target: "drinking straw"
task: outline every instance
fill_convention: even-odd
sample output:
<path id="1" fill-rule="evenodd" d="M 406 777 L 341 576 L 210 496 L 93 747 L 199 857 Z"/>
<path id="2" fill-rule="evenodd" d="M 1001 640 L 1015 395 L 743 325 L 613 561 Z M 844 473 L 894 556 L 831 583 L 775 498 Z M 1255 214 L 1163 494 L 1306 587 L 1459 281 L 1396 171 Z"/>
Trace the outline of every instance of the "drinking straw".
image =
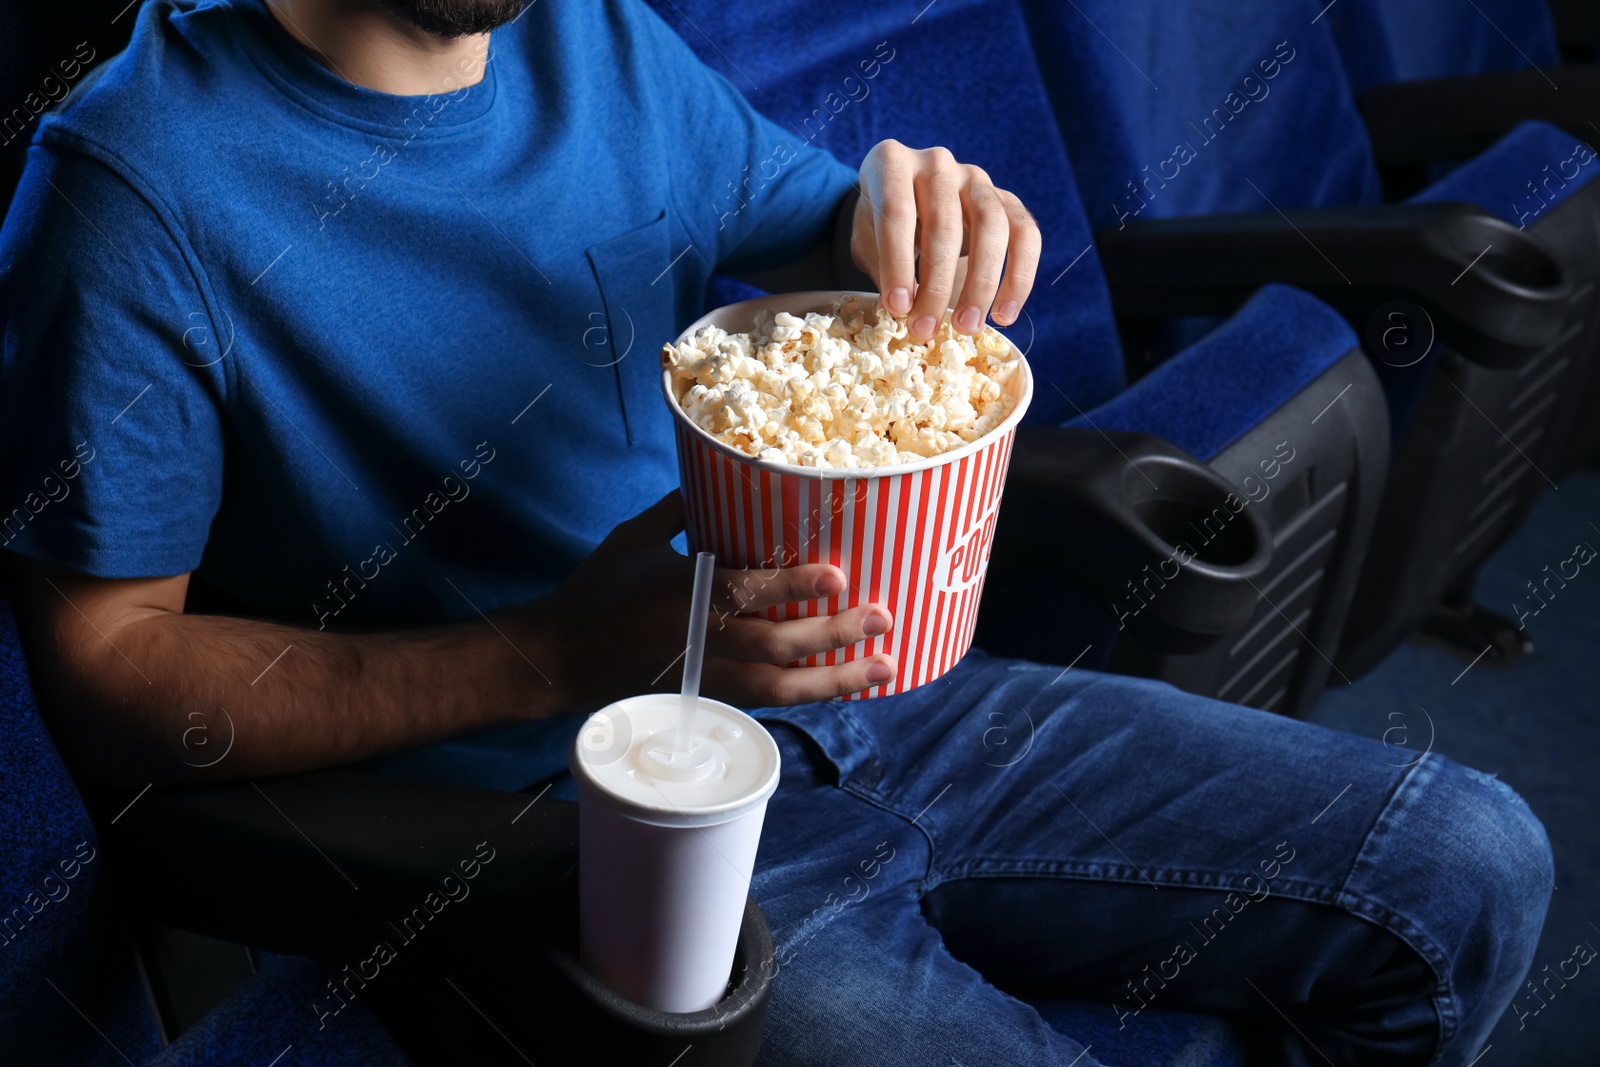
<path id="1" fill-rule="evenodd" d="M 715 557 L 713 553 L 703 551 L 697 553 L 680 702 L 680 712 L 676 750 L 685 751 L 689 748 L 693 719 L 697 707 L 703 662 Z"/>

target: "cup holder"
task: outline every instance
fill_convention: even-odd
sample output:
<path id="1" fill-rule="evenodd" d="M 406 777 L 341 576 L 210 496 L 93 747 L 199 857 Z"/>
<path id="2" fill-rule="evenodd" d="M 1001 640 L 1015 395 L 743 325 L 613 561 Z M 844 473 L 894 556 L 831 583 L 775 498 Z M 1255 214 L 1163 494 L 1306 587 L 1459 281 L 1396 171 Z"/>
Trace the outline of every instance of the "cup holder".
<path id="1" fill-rule="evenodd" d="M 1243 565 L 1253 557 L 1259 547 L 1249 525 L 1235 522 L 1238 513 L 1222 500 L 1209 508 L 1194 501 L 1159 497 L 1152 497 L 1132 503 L 1134 513 L 1159 540 L 1172 547 L 1174 553 L 1185 551 L 1194 558 L 1213 566 L 1226 567 Z"/>
<path id="2" fill-rule="evenodd" d="M 1065 578 L 1071 594 L 1096 606 L 1108 627 L 1135 632 L 1148 647 L 1167 653 L 1188 654 L 1201 651 L 1253 619 L 1272 552 L 1271 535 L 1259 506 L 1248 504 L 1219 473 L 1163 440 L 1146 434 L 1065 427 L 1024 427 L 1017 436 L 985 591 L 986 617 L 980 616 L 982 647 L 1035 658 L 1060 656 L 1069 619 L 1056 625 L 1040 619 L 1040 588 L 1054 577 Z"/>
<path id="3" fill-rule="evenodd" d="M 1409 256 L 1402 250 L 1391 255 L 1386 267 L 1396 280 L 1388 295 L 1406 297 L 1422 304 L 1441 343 L 1471 362 L 1494 369 L 1517 369 L 1551 350 L 1567 330 L 1572 312 L 1574 280 L 1556 251 L 1542 239 L 1480 209 L 1456 205 L 1460 209 L 1444 214 L 1421 234 L 1422 246 Z"/>
<path id="4" fill-rule="evenodd" d="M 1479 262 L 1476 269 L 1482 269 L 1492 276 L 1498 276 L 1520 289 L 1551 289 L 1559 286 L 1562 279 L 1561 269 L 1556 260 L 1543 249 L 1535 247 L 1529 242 L 1523 242 L 1512 248 L 1501 250 L 1492 246 Z"/>
<path id="5" fill-rule="evenodd" d="M 1121 586 L 1112 591 L 1111 609 L 1120 621 L 1174 651 L 1197 651 L 1249 621 L 1260 597 L 1255 582 L 1265 573 L 1271 557 L 1271 536 L 1262 516 L 1214 470 L 1174 450 L 1173 454 L 1138 455 L 1123 464 L 1120 480 L 1122 519 L 1129 534 L 1119 554 L 1125 559 L 1112 574 Z"/>
<path id="6" fill-rule="evenodd" d="M 577 941 L 577 879 L 575 863 L 564 876 L 562 894 L 566 913 L 572 918 L 559 942 L 550 947 L 549 956 L 557 981 L 548 1015 L 564 1020 L 543 1049 L 541 1064 L 582 1065 L 597 1063 L 673 1063 L 678 1067 L 750 1067 L 759 1052 L 776 965 L 776 947 L 763 912 L 753 899 L 748 897 L 726 994 L 718 1004 L 694 1013 L 669 1013 L 638 1005 L 613 992 L 580 962 Z"/>
<path id="7" fill-rule="evenodd" d="M 1476 274 L 1476 285 L 1498 289 L 1529 293 L 1541 293 L 1561 289 L 1566 281 L 1564 270 L 1554 251 L 1538 239 L 1500 219 L 1487 215 L 1463 216 L 1451 234 L 1453 258 L 1465 268 L 1459 281 L 1464 282 Z"/>

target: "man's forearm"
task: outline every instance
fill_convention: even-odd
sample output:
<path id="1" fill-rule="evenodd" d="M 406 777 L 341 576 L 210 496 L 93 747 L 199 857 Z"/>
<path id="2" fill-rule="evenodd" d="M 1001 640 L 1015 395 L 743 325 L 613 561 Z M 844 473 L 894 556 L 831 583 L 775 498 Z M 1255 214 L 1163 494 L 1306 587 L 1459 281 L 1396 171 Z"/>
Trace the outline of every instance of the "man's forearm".
<path id="1" fill-rule="evenodd" d="M 480 620 L 414 631 L 366 634 L 320 632 L 249 619 L 163 612 L 137 619 L 83 643 L 69 663 L 44 664 L 40 679 L 60 740 L 80 773 L 101 782 L 181 781 L 291 772 L 348 762 L 445 738 L 464 731 L 564 711 L 552 664 L 538 665 L 548 654 L 531 631 Z"/>

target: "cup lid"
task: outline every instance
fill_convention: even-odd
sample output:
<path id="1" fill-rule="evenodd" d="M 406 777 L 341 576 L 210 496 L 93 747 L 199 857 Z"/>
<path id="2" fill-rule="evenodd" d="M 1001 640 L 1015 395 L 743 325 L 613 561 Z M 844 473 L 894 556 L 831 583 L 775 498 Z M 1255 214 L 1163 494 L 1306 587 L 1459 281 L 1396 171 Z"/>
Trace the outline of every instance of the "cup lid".
<path id="1" fill-rule="evenodd" d="M 698 702 L 690 746 L 684 751 L 676 747 L 681 697 L 668 693 L 629 697 L 592 713 L 578 733 L 569 762 L 574 778 L 595 798 L 637 819 L 668 825 L 699 825 L 730 821 L 768 799 L 777 786 L 781 761 L 776 743 L 766 729 L 740 709 L 702 696 Z"/>

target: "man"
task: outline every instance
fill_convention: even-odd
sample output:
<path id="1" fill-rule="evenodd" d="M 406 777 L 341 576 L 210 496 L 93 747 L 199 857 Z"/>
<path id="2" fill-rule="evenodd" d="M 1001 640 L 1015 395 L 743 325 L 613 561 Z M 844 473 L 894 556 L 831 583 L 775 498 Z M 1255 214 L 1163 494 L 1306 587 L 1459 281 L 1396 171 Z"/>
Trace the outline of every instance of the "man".
<path id="1" fill-rule="evenodd" d="M 516 790 L 558 784 L 580 711 L 670 682 L 687 612 L 689 564 L 669 543 L 682 527 L 672 435 L 657 387 L 653 349 L 696 315 L 712 268 L 787 288 L 830 287 L 861 271 L 923 337 L 948 305 L 960 330 L 1016 321 L 1039 259 L 1038 233 L 1018 199 L 942 150 L 879 144 L 855 174 L 756 115 L 637 0 L 221 0 L 158 0 L 142 9 L 132 44 L 45 122 L 0 243 L 3 437 L 6 564 L 59 740 L 84 779 L 128 783 L 279 773 L 363 760 L 386 770 Z M 1257 1025 L 1264 1062 L 1467 1063 L 1532 959 L 1547 899 L 1549 847 L 1532 813 L 1502 784 L 1433 755 L 1398 767 L 1379 745 L 1132 680 L 972 655 L 936 685 L 860 705 L 828 701 L 893 676 L 886 656 L 815 669 L 775 666 L 894 626 L 882 606 L 773 624 L 750 613 L 842 589 L 836 568 L 806 564 L 756 583 L 723 571 L 704 682 L 709 694 L 763 710 L 785 760 L 753 887 L 778 937 L 777 979 L 763 1063 L 1095 1063 L 1095 1055 L 1040 1014 L 1058 996 L 1108 1001 L 1127 1028 L 1149 1007 L 1224 1013 Z M 233 734 L 228 756 L 214 763 L 184 746 L 197 717 Z M 1016 745 L 997 759 L 996 726 Z"/>

